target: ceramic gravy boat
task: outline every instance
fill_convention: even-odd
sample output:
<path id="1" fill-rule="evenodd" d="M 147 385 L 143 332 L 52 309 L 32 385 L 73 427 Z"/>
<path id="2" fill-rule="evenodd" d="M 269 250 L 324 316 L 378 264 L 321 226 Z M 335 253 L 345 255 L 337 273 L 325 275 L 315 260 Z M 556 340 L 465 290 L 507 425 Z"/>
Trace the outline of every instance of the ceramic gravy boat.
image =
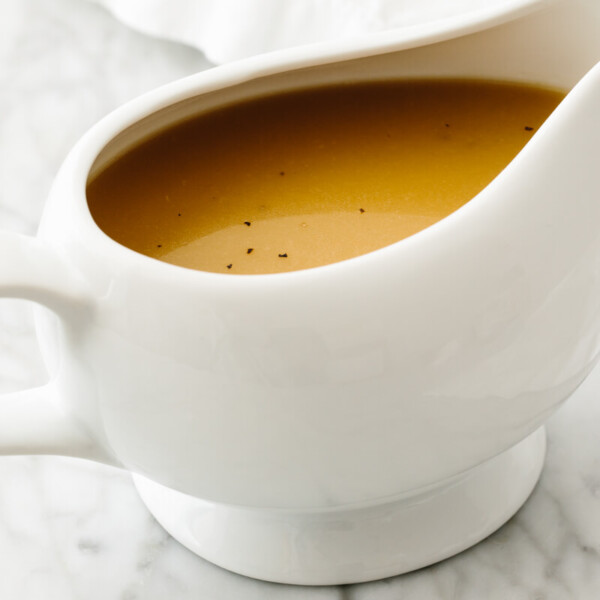
<path id="1" fill-rule="evenodd" d="M 0 452 L 62 454 L 97 460 L 131 470 L 140 493 L 153 514 L 180 541 L 209 560 L 243 574 L 281 582 L 312 584 L 350 583 L 397 574 L 435 562 L 477 542 L 505 522 L 526 499 L 540 474 L 545 448 L 543 421 L 572 393 L 595 365 L 600 347 L 600 181 L 597 170 L 600 117 L 590 119 L 590 103 L 600 105 L 600 74 L 598 67 L 575 89 L 509 167 L 470 203 L 437 224 L 397 244 L 348 261 L 299 272 L 259 276 L 222 275 L 193 271 L 159 262 L 122 247 L 97 228 L 86 207 L 85 188 L 88 177 L 125 149 L 169 124 L 226 102 L 326 82 L 418 77 L 481 77 L 571 88 L 600 58 L 600 16 L 596 7 L 584 2 L 529 2 L 481 21 L 420 29 L 398 41 L 392 33 L 364 38 L 359 45 L 342 43 L 295 49 L 229 65 L 171 84 L 124 106 L 92 129 L 72 151 L 56 179 L 37 238 L 0 233 L 0 295 L 25 298 L 41 304 L 36 313 L 40 344 L 52 379 L 45 387 L 4 397 L 0 403 Z"/>

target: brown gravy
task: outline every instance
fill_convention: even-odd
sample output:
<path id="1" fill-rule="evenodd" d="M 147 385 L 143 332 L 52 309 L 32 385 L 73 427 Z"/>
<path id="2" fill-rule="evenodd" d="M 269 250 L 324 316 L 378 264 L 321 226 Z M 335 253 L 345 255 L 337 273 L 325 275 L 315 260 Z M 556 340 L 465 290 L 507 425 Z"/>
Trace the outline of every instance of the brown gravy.
<path id="1" fill-rule="evenodd" d="M 273 273 L 298 270 L 341 261 L 392 244 L 446 217 L 478 193 L 511 161 L 563 98 L 562 93 L 525 85 L 481 81 L 425 80 L 342 85 L 291 92 L 226 106 L 173 127 L 134 148 L 105 169 L 88 184 L 87 195 L 92 216 L 105 233 L 127 247 L 163 261 L 200 270 L 236 274 Z"/>

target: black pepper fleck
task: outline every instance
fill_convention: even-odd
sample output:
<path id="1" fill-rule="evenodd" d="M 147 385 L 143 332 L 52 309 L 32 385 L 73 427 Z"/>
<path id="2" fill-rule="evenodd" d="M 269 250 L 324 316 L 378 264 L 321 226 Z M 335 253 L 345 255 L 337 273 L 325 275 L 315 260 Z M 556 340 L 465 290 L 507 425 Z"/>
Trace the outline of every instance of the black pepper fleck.
<path id="1" fill-rule="evenodd" d="M 282 258 L 286 258 L 288 257 L 287 253 L 285 253 L 277 255 Z"/>
<path id="2" fill-rule="evenodd" d="M 183 215 L 180 213 L 178 213 L 178 217 L 181 217 Z"/>
<path id="3" fill-rule="evenodd" d="M 365 209 L 361 208 L 359 208 L 360 213 L 364 213 L 365 211 Z"/>
<path id="4" fill-rule="evenodd" d="M 162 247 L 162 244 L 157 244 L 157 247 L 160 248 Z"/>
<path id="5" fill-rule="evenodd" d="M 450 127 L 449 123 L 445 123 L 445 127 L 448 128 Z"/>
<path id="6" fill-rule="evenodd" d="M 523 128 L 527 131 L 532 131 L 534 128 L 530 126 L 526 126 Z"/>
<path id="7" fill-rule="evenodd" d="M 227 269 L 231 269 L 232 268 L 232 264 L 228 264 L 227 267 Z"/>
<path id="8" fill-rule="evenodd" d="M 252 223 L 248 221 L 244 221 L 244 223 L 246 226 L 250 226 L 251 224 Z"/>
<path id="9" fill-rule="evenodd" d="M 248 248 L 247 250 L 247 254 L 251 254 L 253 252 L 253 248 Z"/>

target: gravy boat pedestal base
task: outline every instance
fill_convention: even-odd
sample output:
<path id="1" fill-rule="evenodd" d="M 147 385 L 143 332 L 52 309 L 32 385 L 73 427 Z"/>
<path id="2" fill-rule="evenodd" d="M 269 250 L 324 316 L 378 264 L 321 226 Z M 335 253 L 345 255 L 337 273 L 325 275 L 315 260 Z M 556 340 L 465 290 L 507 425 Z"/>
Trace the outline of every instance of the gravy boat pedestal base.
<path id="1" fill-rule="evenodd" d="M 374 503 L 311 510 L 259 509 L 215 503 L 190 496 L 163 486 L 139 475 L 133 475 L 133 480 L 146 506 L 162 526 L 176 539 L 193 552 L 213 563 L 242 575 L 280 583 L 310 585 L 329 585 L 355 583 L 378 579 L 413 571 L 454 555 L 474 545 L 502 526 L 526 501 L 539 478 L 545 457 L 546 438 L 543 426 L 513 447 L 451 480 L 423 490 Z"/>

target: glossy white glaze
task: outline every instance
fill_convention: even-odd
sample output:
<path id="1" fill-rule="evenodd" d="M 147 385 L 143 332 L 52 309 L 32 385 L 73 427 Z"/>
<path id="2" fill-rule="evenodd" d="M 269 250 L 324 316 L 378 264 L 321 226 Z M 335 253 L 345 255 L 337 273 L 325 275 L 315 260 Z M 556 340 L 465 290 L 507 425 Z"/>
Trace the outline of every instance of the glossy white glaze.
<path id="1" fill-rule="evenodd" d="M 81 303 L 81 286 L 86 287 L 88 314 L 59 323 L 45 312 L 40 317 L 41 336 L 64 406 L 108 454 L 114 452 L 128 466 L 166 484 L 209 499 L 255 506 L 322 507 L 376 499 L 432 483 L 470 467 L 520 440 L 569 394 L 590 367 L 598 347 L 593 282 L 596 257 L 576 258 L 582 270 L 561 278 L 576 263 L 551 265 L 538 254 L 524 268 L 515 253 L 506 257 L 482 244 L 439 245 L 433 238 L 453 237 L 461 224 L 486 215 L 473 208 L 406 243 L 345 263 L 300 274 L 244 280 L 187 272 L 132 254 L 100 235 L 84 212 L 83 191 L 86 171 L 102 144 L 127 124 L 171 100 L 247 79 L 252 71 L 270 73 L 332 58 L 300 58 L 292 53 L 270 63 L 255 61 L 176 84 L 126 107 L 95 129 L 77 148 L 59 175 L 41 233 L 54 249 L 51 262 L 63 262 L 54 284 L 40 297 L 38 284 L 8 282 L 11 292 L 38 300 L 59 299 L 58 311 L 69 313 Z M 508 76 L 570 86 L 591 63 L 592 44 L 584 36 L 588 22 L 556 11 L 543 17 L 558 28 L 546 47 L 545 68 L 537 54 L 526 64 L 522 52 L 543 41 L 531 34 L 530 20 L 436 46 L 297 72 L 235 89 L 235 93 L 255 93 L 262 84 L 298 85 L 339 76 L 438 74 Z M 569 57 L 548 55 L 564 28 L 578 25 L 582 34 Z M 437 312 L 440 290 L 472 292 L 475 274 L 484 277 L 487 289 L 443 303 L 446 312 Z M 588 246 L 590 220 L 572 233 L 571 241 Z M 573 298 L 589 300 L 588 310 L 571 314 Z M 542 303 L 543 291 L 560 290 L 555 303 Z M 499 57 L 509 33 L 513 50 Z M 502 237 L 490 210 L 491 231 Z M 471 275 L 458 288 L 455 275 Z M 538 337 L 522 338 L 528 326 Z M 493 208 L 489 200 L 470 206 Z M 386 456 L 386 469 L 373 468 Z M 554 328 L 566 318 L 567 330 Z M 49 257 L 45 249 L 34 262 Z M 447 271 L 452 261 L 462 269 Z"/>

